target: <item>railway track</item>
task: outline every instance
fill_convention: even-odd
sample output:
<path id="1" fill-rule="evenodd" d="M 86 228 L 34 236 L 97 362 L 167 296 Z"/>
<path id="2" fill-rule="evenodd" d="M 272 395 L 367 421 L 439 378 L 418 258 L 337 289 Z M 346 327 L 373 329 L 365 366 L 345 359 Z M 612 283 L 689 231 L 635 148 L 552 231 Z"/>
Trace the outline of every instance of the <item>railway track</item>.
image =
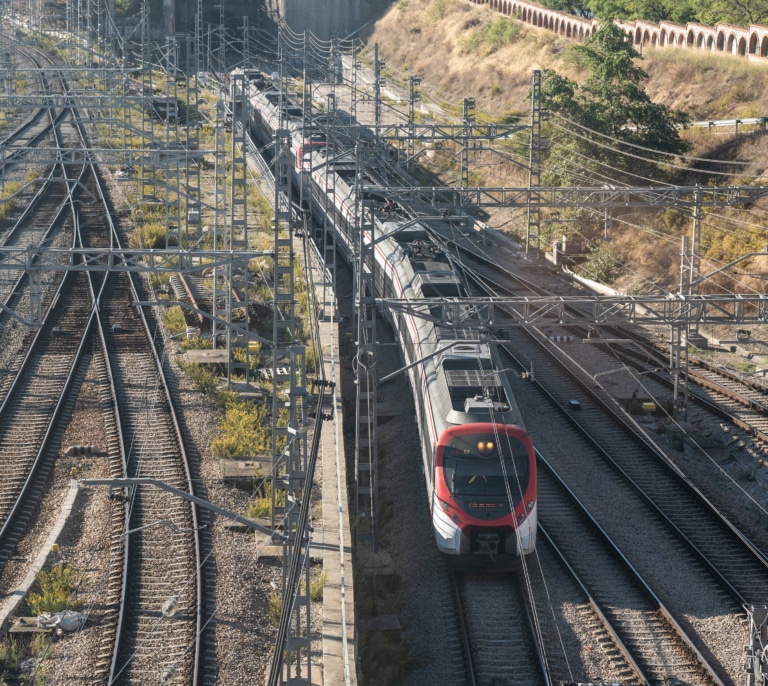
<path id="1" fill-rule="evenodd" d="M 595 516 L 608 529 L 619 531 L 621 548 L 627 558 L 635 560 L 676 617 L 686 617 L 686 594 L 695 593 L 720 607 L 723 616 L 731 616 L 738 626 L 742 603 L 757 602 L 768 593 L 768 566 L 761 550 L 719 512 L 670 462 L 663 454 L 603 391 L 595 389 L 594 378 L 578 373 L 578 364 L 539 332 L 527 335 L 502 316 L 495 316 L 493 325 L 508 330 L 517 360 L 507 366 L 535 371 L 536 386 L 544 389 L 546 400 L 520 402 L 538 417 L 530 428 L 535 443 L 549 446 L 547 452 L 557 457 L 558 469 L 572 489 L 593 506 Z M 735 660 L 701 622 L 694 622 L 688 626 L 697 649 L 717 667 L 716 674 L 727 682 Z M 552 413 L 543 406 L 556 407 L 564 427 L 558 430 L 557 445 L 548 444 L 536 430 L 537 425 L 552 427 Z M 689 589 L 680 595 L 665 576 L 674 569 L 686 570 Z M 548 528 L 547 505 L 555 497 L 539 488 L 540 520 Z M 519 389 L 527 384 L 518 380 L 515 394 L 524 399 L 526 391 Z M 628 522 L 642 522 L 642 528 L 621 526 L 623 517 Z M 569 401 L 576 396 L 581 401 L 576 412 Z M 659 554 L 664 558 L 664 565 L 653 565 Z"/>
<path id="2" fill-rule="evenodd" d="M 675 680 L 692 684 L 721 684 L 723 677 L 708 663 L 694 639 L 688 636 L 675 617 L 577 498 L 551 468 L 544 458 L 539 456 L 539 495 L 542 526 L 578 575 L 638 667 L 643 681 L 647 683 L 663 683 Z"/>
<path id="3" fill-rule="evenodd" d="M 525 571 L 534 601 L 541 630 L 542 645 L 552 683 L 567 684 L 594 681 L 605 683 L 638 684 L 644 682 L 644 675 L 621 640 L 610 621 L 600 609 L 594 597 L 550 537 L 544 527 L 540 525 L 537 540 L 536 556 L 525 561 Z M 573 655 L 579 656 L 578 660 L 571 659 Z M 587 669 L 594 675 L 590 678 Z"/>
<path id="4" fill-rule="evenodd" d="M 451 576 L 462 633 L 467 669 L 467 683 L 473 686 L 496 683 L 518 683 L 532 686 L 550 683 L 543 657 L 538 642 L 537 620 L 531 613 L 525 586 L 517 575 L 491 575 L 479 576 L 454 571 Z"/>
<path id="5" fill-rule="evenodd" d="M 46 279 L 51 286 L 58 281 L 58 287 L 46 296 L 40 294 L 41 308 L 53 302 L 59 303 L 59 307 L 48 310 L 40 329 L 23 337 L 16 336 L 16 346 L 10 350 L 4 347 L 8 362 L 0 389 L 0 448 L 4 456 L 0 489 L 0 568 L 9 560 L 29 521 L 42 499 L 46 482 L 55 458 L 56 440 L 63 427 L 59 424 L 71 407 L 70 388 L 82 381 L 91 347 L 88 338 L 93 322 L 92 309 L 93 301 L 86 274 L 71 274 L 63 279 L 55 277 Z M 62 167 L 54 167 L 41 188 L 9 232 L 4 237 L 4 246 L 39 244 L 50 240 L 69 215 L 70 206 L 63 198 L 75 199 L 79 196 L 68 188 L 67 173 L 79 173 Z M 26 273 L 11 271 L 10 288 L 0 288 L 0 295 L 8 307 L 18 307 L 28 294 Z M 64 142 L 56 127 L 57 119 L 52 117 L 45 131 L 51 130 L 58 145 Z M 7 324 L 10 318 L 5 310 L 0 315 L 0 324 Z M 30 119 L 34 122 L 44 118 L 46 109 Z M 44 78 L 43 85 L 48 88 L 50 82 Z M 78 182 L 85 172 L 80 168 Z M 26 122 L 21 129 L 29 128 Z"/>
<path id="6" fill-rule="evenodd" d="M 203 630 L 203 596 L 200 571 L 202 567 L 200 528 L 196 506 L 155 489 L 145 488 L 124 491 L 125 510 L 114 515 L 125 515 L 119 536 L 112 536 L 113 559 L 122 561 L 122 570 L 110 579 L 110 604 L 118 608 L 102 643 L 98 673 L 103 674 L 109 657 L 108 684 L 146 683 L 173 678 L 196 684 L 201 676 L 201 637 Z M 121 441 L 120 459 L 115 454 L 112 474 L 122 470 L 127 477 L 152 477 L 194 494 L 192 475 L 170 391 L 164 377 L 161 355 L 153 344 L 154 332 L 142 310 L 131 305 L 140 299 L 131 274 L 104 274 L 99 297 L 100 340 L 116 409 L 115 421 Z M 99 184 L 96 193 L 103 203 L 101 208 L 94 206 L 80 220 L 80 233 L 83 247 L 105 247 L 111 238 L 118 247 L 123 239 L 111 221 L 106 193 Z M 108 235 L 100 227 L 109 226 Z"/>
<path id="7" fill-rule="evenodd" d="M 63 282 L 58 294 L 62 303 L 48 318 L 38 333 L 0 407 L 0 450 L 3 456 L 0 484 L 0 566 L 8 561 L 28 520 L 42 497 L 42 487 L 53 460 L 49 447 L 56 423 L 61 418 L 68 391 L 78 370 L 81 375 L 85 371 L 80 365 L 92 324 L 92 302 L 85 287 L 86 281 L 84 274 L 73 274 Z"/>
<path id="8" fill-rule="evenodd" d="M 0 448 L 4 455 L 0 502 L 0 565 L 9 559 L 31 516 L 44 498 L 47 477 L 60 447 L 51 440 L 62 435 L 63 421 L 75 402 L 68 388 L 78 388 L 89 362 L 94 359 L 102 391 L 111 476 L 151 476 L 192 493 L 193 477 L 184 447 L 184 434 L 176 417 L 170 392 L 163 375 L 163 362 L 151 342 L 153 334 L 143 313 L 131 305 L 139 299 L 130 276 L 69 273 L 62 280 L 58 293 L 44 297 L 45 322 L 37 335 L 28 338 L 29 352 L 20 349 L 14 374 L 6 373 L 5 396 L 0 412 Z M 211 667 L 216 659 L 207 651 L 203 668 L 199 641 L 203 633 L 202 549 L 196 508 L 187 502 L 150 489 L 139 489 L 112 501 L 109 511 L 111 565 L 103 596 L 99 652 L 94 658 L 94 677 L 109 684 L 163 682 L 172 676 L 187 683 L 214 683 Z M 76 226 L 75 241 L 81 247 L 101 247 L 121 244 L 109 215 L 111 208 L 97 171 L 90 167 L 66 168 L 56 165 L 31 206 L 19 216 L 16 229 L 6 234 L 5 246 L 48 243 L 62 225 Z M 90 147 L 83 117 L 78 117 L 70 135 L 60 138 L 59 119 L 52 120 L 57 148 Z M 24 273 L 12 275 L 2 296 L 16 308 L 29 296 Z M 71 205 L 83 188 L 94 202 Z M 45 230 L 23 228 L 40 225 L 46 213 Z M 208 538 L 206 557 L 213 552 Z"/>

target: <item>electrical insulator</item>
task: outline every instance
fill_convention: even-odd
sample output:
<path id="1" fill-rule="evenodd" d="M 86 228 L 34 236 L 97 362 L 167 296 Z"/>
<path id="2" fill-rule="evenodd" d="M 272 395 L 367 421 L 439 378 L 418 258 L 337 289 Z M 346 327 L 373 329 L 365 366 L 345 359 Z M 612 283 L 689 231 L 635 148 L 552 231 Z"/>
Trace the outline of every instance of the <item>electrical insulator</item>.
<path id="1" fill-rule="evenodd" d="M 167 618 L 172 617 L 176 614 L 178 607 L 178 603 L 179 599 L 178 596 L 174 596 L 164 601 L 161 611 L 163 617 Z"/>
<path id="2" fill-rule="evenodd" d="M 159 682 L 161 686 L 169 682 L 175 675 L 176 671 L 176 666 L 174 665 L 164 667 L 161 673 Z"/>

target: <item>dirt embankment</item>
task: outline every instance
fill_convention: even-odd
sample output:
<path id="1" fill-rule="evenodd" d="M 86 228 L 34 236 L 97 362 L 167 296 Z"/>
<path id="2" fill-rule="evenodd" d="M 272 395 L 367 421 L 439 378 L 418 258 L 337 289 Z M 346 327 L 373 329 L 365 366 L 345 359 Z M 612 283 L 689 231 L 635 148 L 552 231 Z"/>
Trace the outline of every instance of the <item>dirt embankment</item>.
<path id="1" fill-rule="evenodd" d="M 522 113 L 528 110 L 527 97 L 533 69 L 552 69 L 577 80 L 581 78 L 570 53 L 571 41 L 544 29 L 537 29 L 500 15 L 486 6 L 476 6 L 465 0 L 398 0 L 375 25 L 367 37 L 368 45 L 379 43 L 380 54 L 387 62 L 387 70 L 395 78 L 407 79 L 410 74 L 422 75 L 426 96 L 461 102 L 463 97 L 476 97 L 479 108 L 496 113 Z M 750 63 L 743 58 L 674 49 L 645 49 L 641 65 L 649 75 L 647 91 L 654 100 L 688 112 L 694 120 L 768 116 L 768 91 L 764 87 L 768 66 Z"/>

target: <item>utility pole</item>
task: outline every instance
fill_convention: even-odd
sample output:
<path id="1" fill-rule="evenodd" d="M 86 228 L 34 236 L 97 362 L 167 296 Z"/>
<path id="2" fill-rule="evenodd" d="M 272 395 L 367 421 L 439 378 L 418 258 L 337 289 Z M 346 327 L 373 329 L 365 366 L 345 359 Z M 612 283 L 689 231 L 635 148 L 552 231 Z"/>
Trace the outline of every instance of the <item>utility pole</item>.
<path id="1" fill-rule="evenodd" d="M 385 68 L 385 62 L 379 59 L 379 46 L 377 42 L 374 47 L 374 139 L 376 148 L 380 147 L 381 123 L 381 88 L 385 86 L 385 81 L 380 72 Z"/>
<path id="2" fill-rule="evenodd" d="M 357 520 L 355 528 L 355 539 L 358 550 L 361 542 L 368 542 L 374 555 L 378 553 L 378 465 L 376 387 L 376 328 L 374 230 L 374 217 L 372 201 L 363 199 L 362 184 L 364 164 L 362 157 L 365 150 L 359 142 L 356 147 L 355 221 L 357 232 L 355 263 L 356 267 L 355 308 L 357 321 L 356 352 L 353 364 L 356 374 L 356 439 L 355 443 Z"/>
<path id="3" fill-rule="evenodd" d="M 421 82 L 421 77 L 417 75 L 411 75 L 409 78 L 409 97 L 408 124 L 409 136 L 407 141 L 406 158 L 406 167 L 408 172 L 412 172 L 413 168 L 415 153 L 415 104 L 419 97 L 416 88 Z"/>
<path id="4" fill-rule="evenodd" d="M 462 119 L 463 125 L 463 132 L 462 145 L 460 159 L 460 187 L 465 188 L 469 186 L 469 146 L 472 139 L 472 127 L 475 121 L 475 112 L 476 102 L 474 98 L 464 98 L 463 103 L 463 115 Z"/>
<path id="5" fill-rule="evenodd" d="M 527 213 L 526 256 L 528 256 L 532 241 L 534 241 L 536 251 L 540 251 L 540 219 L 541 211 L 539 199 L 536 189 L 540 186 L 541 152 L 541 70 L 534 70 L 532 78 L 529 159 L 529 173 Z"/>

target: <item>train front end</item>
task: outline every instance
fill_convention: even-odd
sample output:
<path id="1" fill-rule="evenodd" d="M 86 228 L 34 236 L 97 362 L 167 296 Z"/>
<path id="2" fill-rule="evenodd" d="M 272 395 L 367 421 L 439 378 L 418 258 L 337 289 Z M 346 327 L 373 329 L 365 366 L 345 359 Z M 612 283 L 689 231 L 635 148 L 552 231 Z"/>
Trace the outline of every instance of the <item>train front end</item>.
<path id="1" fill-rule="evenodd" d="M 532 552 L 535 548 L 537 520 L 535 452 L 529 435 L 517 426 L 491 423 L 474 423 L 449 427 L 440 435 L 435 457 L 434 499 L 432 513 L 437 545 L 442 552 L 459 563 L 474 566 L 492 565 L 503 567 Z"/>

